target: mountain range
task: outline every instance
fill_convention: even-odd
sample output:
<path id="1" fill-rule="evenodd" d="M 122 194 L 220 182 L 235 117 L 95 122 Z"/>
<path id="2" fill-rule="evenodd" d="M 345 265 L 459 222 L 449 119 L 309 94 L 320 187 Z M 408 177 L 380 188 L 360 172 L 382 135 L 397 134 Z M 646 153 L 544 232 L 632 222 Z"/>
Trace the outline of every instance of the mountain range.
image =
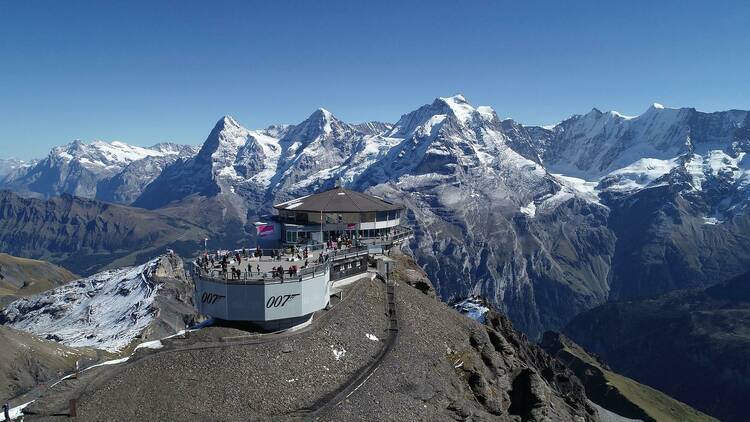
<path id="1" fill-rule="evenodd" d="M 671 109 L 655 104 L 636 117 L 594 109 L 549 127 L 529 126 L 498 117 L 491 107 L 474 107 L 461 95 L 440 98 L 404 115 L 395 123 L 371 122 L 356 124 L 343 122 L 327 110 L 317 109 L 302 123 L 249 130 L 228 115 L 220 119 L 198 151 L 190 147 L 171 146 L 168 153 L 158 147 L 144 149 L 119 143 L 75 143 L 54 149 L 47 158 L 9 173 L 0 184 L 23 195 L 51 197 L 63 192 L 128 205 L 186 221 L 207 230 L 226 243 L 252 243 L 254 234 L 249 224 L 270 212 L 272 204 L 334 186 L 336 182 L 406 204 L 408 224 L 416 231 L 408 246 L 445 301 L 477 294 L 508 313 L 514 324 L 535 339 L 548 329 L 559 330 L 577 314 L 610 300 L 631 299 L 681 288 L 705 286 L 744 273 L 750 265 L 748 205 L 750 177 L 750 112 L 737 110 L 707 113 L 690 108 Z M 5 242 L 19 249 L 32 250 L 25 239 L 12 239 Z"/>
<path id="2" fill-rule="evenodd" d="M 72 196 L 67 194 L 47 200 L 21 197 L 9 191 L 0 191 L 0 250 L 21 257 L 48 260 L 63 266 L 77 274 L 88 275 L 106 266 L 114 267 L 139 263 L 172 249 L 179 251 L 190 251 L 207 235 L 207 231 L 181 218 L 164 215 L 156 212 Z"/>
<path id="3" fill-rule="evenodd" d="M 136 199 L 145 186 L 161 173 L 165 167 L 182 157 L 191 156 L 197 151 L 197 147 L 166 143 L 162 143 L 146 148 L 139 147 L 116 141 L 109 143 L 102 141 L 95 141 L 89 144 L 77 140 L 63 146 L 53 148 L 46 158 L 26 163 L 15 160 L 5 160 L 4 164 L 0 162 L 0 175 L 4 187 L 29 196 L 49 198 L 66 193 L 73 195 L 120 203 L 129 203 Z"/>

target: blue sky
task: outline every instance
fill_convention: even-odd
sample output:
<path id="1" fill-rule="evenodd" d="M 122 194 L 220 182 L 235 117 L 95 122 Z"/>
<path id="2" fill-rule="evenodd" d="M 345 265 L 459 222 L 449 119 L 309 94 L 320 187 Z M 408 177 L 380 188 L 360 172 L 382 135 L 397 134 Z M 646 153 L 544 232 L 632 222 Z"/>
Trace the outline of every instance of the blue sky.
<path id="1" fill-rule="evenodd" d="M 419 1 L 344 1 L 91 2 L 29 1 L 0 3 L 0 157 L 43 157 L 51 147 L 75 139 L 119 140 L 144 146 L 163 141 L 200 144 L 218 119 L 229 113 L 250 129 L 275 123 L 297 123 L 321 106 L 345 121 L 392 120 L 437 97 L 462 92 L 473 105 L 492 105 L 501 117 L 511 117 L 525 124 L 548 124 L 595 107 L 639 115 L 653 102 L 711 111 L 735 108 L 750 109 L 750 2 L 629 1 L 625 2 Z"/>

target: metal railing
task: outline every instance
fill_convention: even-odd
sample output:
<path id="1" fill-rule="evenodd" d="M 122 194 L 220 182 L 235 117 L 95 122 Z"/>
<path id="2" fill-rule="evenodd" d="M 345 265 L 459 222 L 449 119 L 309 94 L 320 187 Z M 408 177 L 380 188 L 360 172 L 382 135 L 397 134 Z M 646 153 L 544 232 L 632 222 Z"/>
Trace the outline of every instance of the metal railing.
<path id="1" fill-rule="evenodd" d="M 401 241 L 409 237 L 413 234 L 413 230 L 409 228 L 400 226 L 396 230 L 387 235 L 383 235 L 374 237 L 363 237 L 359 239 L 360 242 L 367 245 L 390 245 Z"/>
<path id="2" fill-rule="evenodd" d="M 361 246 L 338 250 L 333 250 L 325 254 L 324 262 L 312 265 L 305 268 L 301 268 L 295 273 L 289 275 L 288 270 L 279 272 L 267 271 L 263 272 L 243 271 L 240 268 L 238 276 L 233 276 L 230 268 L 226 271 L 219 267 L 215 267 L 205 268 L 195 261 L 193 263 L 193 271 L 194 275 L 200 278 L 225 284 L 264 284 L 288 282 L 299 282 L 323 275 L 330 271 L 330 267 L 332 262 L 365 255 L 369 254 L 367 246 Z M 258 262 L 249 259 L 247 263 Z"/>
<path id="3" fill-rule="evenodd" d="M 239 277 L 232 277 L 231 271 L 224 271 L 220 268 L 212 268 L 206 269 L 193 262 L 193 274 L 199 278 L 224 284 L 269 284 L 291 282 L 300 282 L 324 275 L 330 271 L 330 261 L 327 262 L 309 267 L 299 269 L 296 273 L 290 274 L 286 271 L 276 272 L 269 271 L 257 273 L 257 272 L 240 271 Z"/>

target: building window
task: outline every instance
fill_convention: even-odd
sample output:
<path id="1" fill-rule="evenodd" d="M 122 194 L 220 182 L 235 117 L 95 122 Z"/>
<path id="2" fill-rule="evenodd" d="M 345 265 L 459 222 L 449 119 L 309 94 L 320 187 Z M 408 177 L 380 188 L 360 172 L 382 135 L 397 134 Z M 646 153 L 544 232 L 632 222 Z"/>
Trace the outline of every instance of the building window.
<path id="1" fill-rule="evenodd" d="M 308 222 L 308 213 L 302 212 L 299 212 L 295 213 L 295 220 L 297 223 L 304 224 Z"/>

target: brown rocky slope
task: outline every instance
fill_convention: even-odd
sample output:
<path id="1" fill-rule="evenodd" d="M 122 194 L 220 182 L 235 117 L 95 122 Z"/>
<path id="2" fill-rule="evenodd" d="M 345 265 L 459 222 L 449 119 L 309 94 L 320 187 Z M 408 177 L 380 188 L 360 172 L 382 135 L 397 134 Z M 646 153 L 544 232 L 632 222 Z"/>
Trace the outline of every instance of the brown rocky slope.
<path id="1" fill-rule="evenodd" d="M 343 291 L 343 300 L 316 316 L 310 327 L 291 334 L 260 337 L 235 328 L 213 326 L 196 331 L 188 337 L 165 340 L 163 349 L 138 351 L 127 363 L 102 366 L 86 372 L 79 380 L 65 380 L 27 408 L 27 420 L 51 420 L 48 415 L 67 412 L 70 398 L 78 400 L 78 420 L 276 420 L 281 419 L 354 420 L 524 420 L 595 421 L 600 417 L 573 373 L 513 329 L 507 317 L 491 313 L 486 326 L 463 316 L 425 292 L 432 290 L 396 274 L 394 283 L 398 331 L 390 331 L 386 312 L 386 285 L 378 279 L 364 278 Z M 416 270 L 403 271 L 424 281 Z"/>
<path id="2" fill-rule="evenodd" d="M 55 287 L 75 279 L 77 277 L 66 269 L 44 261 L 16 257 L 0 252 L 0 309 L 15 299 L 36 294 Z"/>

